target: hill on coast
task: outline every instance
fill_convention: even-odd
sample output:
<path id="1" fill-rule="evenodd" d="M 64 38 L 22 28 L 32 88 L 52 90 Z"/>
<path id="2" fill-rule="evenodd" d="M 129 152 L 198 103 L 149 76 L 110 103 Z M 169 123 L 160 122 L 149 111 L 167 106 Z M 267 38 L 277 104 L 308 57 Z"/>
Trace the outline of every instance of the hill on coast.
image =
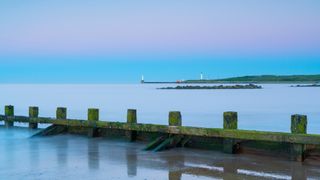
<path id="1" fill-rule="evenodd" d="M 220 83 L 218 82 L 235 83 L 239 82 L 242 83 L 316 83 L 320 82 L 320 75 L 260 75 L 258 76 L 245 76 L 228 78 L 207 80 L 187 80 L 183 82 L 186 83 Z"/>

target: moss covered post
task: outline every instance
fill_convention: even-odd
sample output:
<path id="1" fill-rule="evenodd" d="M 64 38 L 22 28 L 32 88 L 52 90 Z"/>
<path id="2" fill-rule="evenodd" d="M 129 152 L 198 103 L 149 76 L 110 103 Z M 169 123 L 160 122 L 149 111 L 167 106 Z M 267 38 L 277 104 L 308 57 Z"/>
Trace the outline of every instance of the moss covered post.
<path id="1" fill-rule="evenodd" d="M 182 117 L 180 112 L 178 111 L 173 111 L 169 112 L 169 126 L 181 126 L 182 124 Z"/>
<path id="2" fill-rule="evenodd" d="M 39 108 L 37 107 L 29 107 L 29 117 L 32 118 L 38 118 L 39 110 Z M 32 129 L 37 129 L 38 127 L 38 123 L 34 122 L 29 122 L 29 128 Z"/>
<path id="3" fill-rule="evenodd" d="M 295 114 L 291 116 L 291 133 L 294 134 L 306 134 L 307 132 L 307 117 L 308 116 Z M 290 152 L 291 158 L 292 160 L 301 162 L 304 161 L 306 155 L 305 153 L 306 149 L 306 145 L 304 144 L 291 144 Z"/>
<path id="4" fill-rule="evenodd" d="M 93 127 L 88 129 L 88 136 L 91 137 L 97 137 L 99 135 L 98 130 L 99 129 L 95 127 L 96 125 L 96 121 L 99 121 L 99 109 L 91 108 L 89 108 L 88 111 L 88 117 L 89 125 L 93 126 Z"/>
<path id="5" fill-rule="evenodd" d="M 63 107 L 58 107 L 56 111 L 56 118 L 59 119 L 67 119 L 67 108 Z"/>
<path id="6" fill-rule="evenodd" d="M 8 117 L 13 116 L 14 116 L 14 106 L 10 105 L 6 105 L 8 106 L 5 106 L 5 116 L 10 116 Z M 9 128 L 14 126 L 14 122 L 12 121 L 5 120 L 5 127 Z"/>
<path id="7" fill-rule="evenodd" d="M 128 109 L 127 112 L 127 122 L 129 126 L 132 125 L 138 124 L 137 123 L 137 111 L 134 109 Z M 136 140 L 137 132 L 138 131 L 127 131 L 126 134 L 127 138 L 132 142 Z"/>
<path id="8" fill-rule="evenodd" d="M 165 149 L 169 149 L 177 146 L 181 146 L 181 142 L 184 137 L 182 134 L 169 134 L 163 142 L 154 149 L 155 152 L 160 151 Z M 169 126 L 169 131 L 173 132 L 175 131 L 179 131 L 179 128 L 176 127 L 181 126 L 182 126 L 182 116 L 180 111 L 173 111 L 169 112 L 168 122 Z"/>
<path id="9" fill-rule="evenodd" d="M 223 128 L 228 130 L 229 129 L 236 130 L 238 127 L 238 116 L 237 112 L 224 112 L 223 117 Z M 223 141 L 223 152 L 233 154 L 231 153 L 236 153 L 238 149 L 238 145 L 235 139 L 228 138 L 224 138 Z"/>

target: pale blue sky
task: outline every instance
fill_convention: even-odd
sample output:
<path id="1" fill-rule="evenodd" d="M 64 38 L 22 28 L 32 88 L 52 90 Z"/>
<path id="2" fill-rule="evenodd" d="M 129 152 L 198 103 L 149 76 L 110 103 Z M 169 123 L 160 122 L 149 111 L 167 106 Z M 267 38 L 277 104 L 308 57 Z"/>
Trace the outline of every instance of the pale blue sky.
<path id="1" fill-rule="evenodd" d="M 15 0 L 0 1 L 0 61 L 1 65 L 0 82 L 5 83 L 113 83 L 137 82 L 143 73 L 148 80 L 171 80 L 197 78 L 200 72 L 204 72 L 207 77 L 214 78 L 254 74 L 320 74 L 320 0 L 264 0 L 260 1 L 252 0 L 237 1 L 201 0 L 197 1 L 187 0 L 165 0 L 156 2 L 143 0 L 132 1 L 74 0 L 67 1 L 59 0 L 42 1 L 38 0 L 21 1 Z"/>

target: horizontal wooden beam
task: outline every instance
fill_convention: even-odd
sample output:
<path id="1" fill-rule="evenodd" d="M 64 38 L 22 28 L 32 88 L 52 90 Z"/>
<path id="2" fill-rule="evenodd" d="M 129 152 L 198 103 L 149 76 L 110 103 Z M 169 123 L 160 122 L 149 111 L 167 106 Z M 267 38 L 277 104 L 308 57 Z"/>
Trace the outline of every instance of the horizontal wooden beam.
<path id="1" fill-rule="evenodd" d="M 116 122 L 110 122 L 101 120 L 99 121 L 93 121 L 74 119 L 64 119 L 66 120 L 52 118 L 42 117 L 35 118 L 24 116 L 10 116 L 0 115 L 0 120 L 4 120 L 10 122 L 35 123 L 51 124 L 60 125 L 70 126 L 87 127 L 106 128 L 124 130 L 130 130 L 144 132 L 154 132 L 176 134 L 195 136 L 209 137 L 224 138 L 230 138 L 244 140 L 268 141 L 275 142 L 283 142 L 290 143 L 305 144 L 320 145 L 320 135 L 314 134 L 295 134 L 280 132 L 257 131 L 247 130 L 226 129 L 214 128 L 204 128 L 181 126 L 172 126 L 162 125 L 134 123 Z"/>

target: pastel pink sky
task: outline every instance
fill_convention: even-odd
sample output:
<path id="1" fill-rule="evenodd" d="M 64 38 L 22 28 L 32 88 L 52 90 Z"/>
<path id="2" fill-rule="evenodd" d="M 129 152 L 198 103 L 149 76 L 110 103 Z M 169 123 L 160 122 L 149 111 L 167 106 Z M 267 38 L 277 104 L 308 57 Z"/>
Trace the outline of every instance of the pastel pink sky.
<path id="1" fill-rule="evenodd" d="M 83 0 L 71 1 L 54 0 L 46 1 L 33 0 L 26 2 L 14 1 L 0 2 L 0 54 L 32 54 L 36 53 L 59 54 L 106 54 L 167 52 L 184 54 L 189 53 L 236 54 L 257 54 L 261 53 L 272 54 L 288 54 L 292 53 L 309 54 L 318 54 L 320 49 L 320 1 L 312 0 L 299 1 L 291 0 L 280 1 L 276 0 L 260 1 L 249 0 L 237 1 L 221 1 L 205 0 L 193 1 L 189 0 L 183 1 L 162 1 L 154 2 L 141 0 L 137 1 L 105 1 L 99 0 L 87 2 Z"/>

